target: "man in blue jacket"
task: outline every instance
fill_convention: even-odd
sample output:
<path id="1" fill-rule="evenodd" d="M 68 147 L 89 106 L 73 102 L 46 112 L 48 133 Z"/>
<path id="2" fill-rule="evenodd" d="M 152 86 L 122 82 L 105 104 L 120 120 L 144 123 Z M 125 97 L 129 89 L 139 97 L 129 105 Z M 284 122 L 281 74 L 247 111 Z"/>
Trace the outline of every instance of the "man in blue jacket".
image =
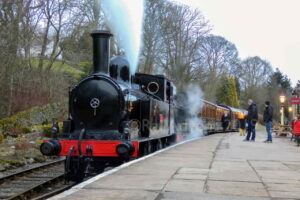
<path id="1" fill-rule="evenodd" d="M 245 137 L 244 141 L 250 141 L 254 142 L 255 140 L 256 133 L 255 131 L 255 127 L 258 120 L 258 116 L 257 107 L 255 103 L 254 103 L 252 99 L 249 99 L 248 102 L 249 107 L 248 108 L 247 122 L 248 124 L 247 130 L 248 132 L 246 138 Z M 250 139 L 251 136 L 251 141 Z"/>

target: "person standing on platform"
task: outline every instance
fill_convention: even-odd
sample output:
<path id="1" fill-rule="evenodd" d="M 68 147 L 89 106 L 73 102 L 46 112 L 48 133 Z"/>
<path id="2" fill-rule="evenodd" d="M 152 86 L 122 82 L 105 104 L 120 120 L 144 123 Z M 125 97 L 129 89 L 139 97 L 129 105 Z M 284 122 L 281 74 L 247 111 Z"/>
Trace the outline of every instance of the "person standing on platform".
<path id="1" fill-rule="evenodd" d="M 266 101 L 265 104 L 265 109 L 263 117 L 266 128 L 267 135 L 267 139 L 263 142 L 268 143 L 270 143 L 268 142 L 272 143 L 272 135 L 271 130 L 273 114 L 273 110 L 272 106 L 271 106 L 269 101 Z"/>
<path id="2" fill-rule="evenodd" d="M 297 122 L 297 117 L 296 115 L 292 121 L 291 119 L 291 123 L 292 131 L 293 129 L 294 131 L 294 127 L 296 120 Z M 295 135 L 293 133 L 293 130 L 292 132 L 291 142 L 294 138 L 295 140 Z"/>
<path id="3" fill-rule="evenodd" d="M 297 146 L 300 146 L 300 115 L 298 115 L 297 118 L 298 119 L 294 122 L 293 133 L 295 137 L 297 144 Z"/>
<path id="4" fill-rule="evenodd" d="M 245 136 L 246 134 L 246 126 L 245 115 L 243 114 L 239 114 L 238 116 L 239 124 L 239 128 L 240 136 Z"/>
<path id="5" fill-rule="evenodd" d="M 225 132 L 228 126 L 230 121 L 230 117 L 228 111 L 225 111 L 223 115 L 221 120 L 222 122 L 223 132 Z"/>
<path id="6" fill-rule="evenodd" d="M 292 121 L 291 119 L 291 124 L 292 130 L 293 130 L 295 122 L 297 121 L 297 117 L 296 115 Z"/>
<path id="7" fill-rule="evenodd" d="M 256 104 L 254 103 L 252 99 L 249 99 L 248 102 L 249 107 L 248 107 L 247 124 L 248 122 L 247 133 L 248 131 L 246 138 L 245 137 L 244 141 L 250 141 L 254 142 L 255 140 L 256 132 L 255 134 L 255 129 L 256 123 L 258 119 L 258 115 L 257 108 Z M 250 139 L 251 136 L 251 141 Z"/>

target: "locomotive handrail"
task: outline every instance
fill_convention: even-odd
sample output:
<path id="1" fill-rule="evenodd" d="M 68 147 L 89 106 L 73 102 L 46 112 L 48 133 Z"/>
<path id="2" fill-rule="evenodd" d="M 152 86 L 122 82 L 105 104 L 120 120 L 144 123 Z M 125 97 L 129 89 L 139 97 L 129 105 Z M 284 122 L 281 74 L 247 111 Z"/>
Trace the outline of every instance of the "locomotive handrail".
<path id="1" fill-rule="evenodd" d="M 143 88 L 141 87 L 142 90 L 149 95 L 150 95 L 156 98 L 161 101 L 163 101 L 160 97 L 156 96 L 156 95 L 149 92 Z"/>
<path id="2" fill-rule="evenodd" d="M 70 171 L 70 166 L 71 156 L 74 149 L 74 146 L 71 146 L 65 161 L 65 172 L 64 170 L 65 177 L 65 179 Z M 66 178 L 65 180 L 67 180 Z"/>
<path id="3" fill-rule="evenodd" d="M 82 156 L 81 141 L 83 136 L 85 132 L 85 128 L 83 128 L 80 133 L 78 140 L 78 148 L 79 156 Z"/>

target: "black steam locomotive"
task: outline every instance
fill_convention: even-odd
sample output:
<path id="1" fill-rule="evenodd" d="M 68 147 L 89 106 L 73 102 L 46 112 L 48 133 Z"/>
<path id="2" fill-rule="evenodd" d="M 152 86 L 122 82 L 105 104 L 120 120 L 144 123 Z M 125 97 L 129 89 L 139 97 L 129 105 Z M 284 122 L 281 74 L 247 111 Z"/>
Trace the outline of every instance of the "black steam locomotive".
<path id="1" fill-rule="evenodd" d="M 93 59 L 94 73 L 82 80 L 70 89 L 69 94 L 69 118 L 63 122 L 63 132 L 61 138 L 52 139 L 43 143 L 40 148 L 42 153 L 49 156 L 56 155 L 67 156 L 65 165 L 66 177 L 70 179 L 81 180 L 86 174 L 102 172 L 107 165 L 117 165 L 127 160 L 148 154 L 169 145 L 176 140 L 174 121 L 174 105 L 172 104 L 173 90 L 173 83 L 162 75 L 152 75 L 136 73 L 133 77 L 131 74 L 129 64 L 123 57 L 114 57 L 110 60 L 110 41 L 111 33 L 104 31 L 93 31 L 91 35 L 93 39 Z"/>

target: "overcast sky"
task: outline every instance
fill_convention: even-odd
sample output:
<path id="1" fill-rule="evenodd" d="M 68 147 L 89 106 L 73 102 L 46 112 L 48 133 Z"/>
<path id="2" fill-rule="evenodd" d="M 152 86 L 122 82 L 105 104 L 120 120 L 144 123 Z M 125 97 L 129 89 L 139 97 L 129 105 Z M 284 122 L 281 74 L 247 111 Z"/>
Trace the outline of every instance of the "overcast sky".
<path id="1" fill-rule="evenodd" d="M 212 33 L 224 37 L 235 44 L 242 58 L 250 56 L 258 56 L 269 61 L 274 69 L 278 67 L 282 72 L 288 75 L 294 85 L 300 78 L 300 0 L 174 0 L 200 10 L 213 27 Z"/>

